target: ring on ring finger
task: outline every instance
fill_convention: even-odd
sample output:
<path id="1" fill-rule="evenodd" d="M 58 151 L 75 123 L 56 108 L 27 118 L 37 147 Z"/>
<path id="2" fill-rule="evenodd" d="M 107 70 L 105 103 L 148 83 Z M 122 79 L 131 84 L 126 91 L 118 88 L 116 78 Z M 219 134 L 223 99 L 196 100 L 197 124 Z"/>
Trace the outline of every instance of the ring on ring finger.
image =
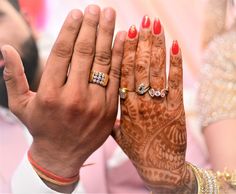
<path id="1" fill-rule="evenodd" d="M 167 88 L 165 89 L 160 90 L 156 90 L 152 88 L 151 89 L 150 88 L 148 92 L 149 94 L 152 98 L 157 97 L 159 97 L 164 98 L 168 93 L 168 89 Z"/>
<path id="2" fill-rule="evenodd" d="M 92 83 L 97 84 L 101 86 L 106 87 L 108 83 L 109 79 L 109 75 L 102 72 L 92 70 L 90 74 L 90 77 L 89 82 Z"/>

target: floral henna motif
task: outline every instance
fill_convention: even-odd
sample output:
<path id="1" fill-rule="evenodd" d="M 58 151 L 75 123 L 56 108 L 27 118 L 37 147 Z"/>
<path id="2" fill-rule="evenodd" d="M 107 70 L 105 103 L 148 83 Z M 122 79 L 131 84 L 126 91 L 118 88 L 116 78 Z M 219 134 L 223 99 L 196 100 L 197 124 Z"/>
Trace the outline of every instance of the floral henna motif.
<path id="1" fill-rule="evenodd" d="M 128 92 L 125 100 L 121 100 L 121 124 L 120 129 L 115 131 L 114 136 L 117 142 L 132 161 L 142 179 L 148 187 L 159 193 L 182 193 L 180 194 L 194 193 L 196 182 L 192 171 L 188 167 L 185 162 L 185 156 L 187 140 L 186 133 L 185 114 L 183 102 L 182 85 L 182 59 L 181 55 L 172 53 L 170 59 L 171 64 L 168 83 L 169 91 L 168 95 L 164 98 L 158 97 L 153 98 L 147 93 L 141 96 L 133 92 Z M 151 86 L 157 89 L 161 89 L 165 88 L 166 82 L 166 54 L 164 33 L 156 36 L 147 31 L 140 31 L 137 49 L 135 53 L 131 44 L 137 45 L 137 42 L 131 41 L 127 41 L 122 67 L 121 86 L 125 87 L 131 83 L 131 78 L 133 81 L 133 87 L 136 83 L 136 87 L 141 83 L 146 84 L 150 82 Z M 132 73 L 136 74 L 132 78 Z"/>
<path id="2" fill-rule="evenodd" d="M 166 189 L 170 189 L 175 186 L 177 190 L 186 185 L 185 189 L 189 187 L 189 192 L 193 187 L 190 185 L 193 178 L 188 178 L 193 175 L 186 169 L 185 162 L 186 139 L 184 107 L 181 105 L 174 110 L 168 110 L 164 101 L 161 104 L 151 100 L 146 97 L 138 96 L 134 93 L 130 93 L 125 101 L 121 104 L 122 113 L 121 128 L 119 138 L 116 138 L 119 144 L 131 160 L 138 170 L 138 172 L 147 185 L 150 186 L 161 185 L 163 190 Z"/>

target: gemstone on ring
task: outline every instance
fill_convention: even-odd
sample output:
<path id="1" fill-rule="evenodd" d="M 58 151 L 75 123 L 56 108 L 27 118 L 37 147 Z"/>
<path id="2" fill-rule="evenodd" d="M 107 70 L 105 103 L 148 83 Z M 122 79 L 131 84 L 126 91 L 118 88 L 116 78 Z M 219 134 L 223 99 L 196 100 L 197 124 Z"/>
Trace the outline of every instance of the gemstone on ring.
<path id="1" fill-rule="evenodd" d="M 146 93 L 150 88 L 150 86 L 146 86 L 142 83 L 138 86 L 137 93 L 140 95 L 142 95 Z"/>
<path id="2" fill-rule="evenodd" d="M 106 74 L 102 72 L 94 71 L 92 70 L 90 74 L 90 78 L 89 82 L 94 83 L 100 85 L 104 87 L 107 86 L 109 80 L 109 76 Z"/>
<path id="3" fill-rule="evenodd" d="M 150 88 L 148 92 L 149 92 L 149 94 L 152 98 L 155 97 L 159 97 L 164 98 L 168 93 L 168 89 L 156 90 L 152 88 Z"/>
<path id="4" fill-rule="evenodd" d="M 155 96 L 156 91 L 152 88 L 148 91 L 150 96 L 153 97 Z"/>
<path id="5" fill-rule="evenodd" d="M 161 91 L 161 95 L 160 95 L 163 99 L 168 93 L 168 89 L 164 89 L 162 90 Z"/>

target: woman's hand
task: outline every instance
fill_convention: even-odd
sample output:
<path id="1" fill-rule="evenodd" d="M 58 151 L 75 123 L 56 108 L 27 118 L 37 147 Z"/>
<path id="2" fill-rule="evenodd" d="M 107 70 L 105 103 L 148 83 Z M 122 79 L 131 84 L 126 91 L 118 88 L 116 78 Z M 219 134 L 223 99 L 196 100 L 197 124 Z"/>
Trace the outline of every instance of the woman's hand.
<path id="1" fill-rule="evenodd" d="M 195 180 L 192 171 L 188 169 L 185 163 L 186 139 L 186 133 L 185 114 L 183 102 L 182 59 L 178 43 L 174 40 L 170 53 L 170 69 L 169 73 L 168 84 L 166 80 L 166 53 L 164 32 L 159 20 L 155 20 L 152 25 L 149 18 L 146 15 L 143 19 L 142 26 L 138 34 L 134 26 L 131 27 L 125 44 L 124 58 L 122 63 L 121 86 L 121 119 L 121 124 L 120 129 L 114 129 L 114 136 L 115 139 L 134 164 L 139 174 L 145 183 L 153 192 L 164 193 L 193 193 Z M 141 85 L 144 85 L 143 90 L 146 94 L 139 94 L 138 90 L 142 90 Z"/>
<path id="2" fill-rule="evenodd" d="M 78 10 L 73 10 L 66 19 L 62 27 L 59 35 L 53 47 L 42 76 L 38 92 L 34 93 L 30 91 L 24 72 L 22 62 L 16 50 L 9 46 L 5 46 L 1 49 L 4 55 L 5 64 L 4 77 L 8 91 L 9 105 L 12 112 L 26 125 L 33 137 L 33 143 L 30 149 L 31 154 L 34 160 L 43 167 L 60 176 L 66 177 L 70 177 L 78 173 L 80 168 L 84 162 L 97 148 L 101 146 L 110 134 L 116 118 L 118 102 L 118 92 L 120 73 L 120 66 L 122 59 L 124 41 L 127 33 L 122 32 L 118 33 L 112 49 L 112 42 L 115 23 L 115 11 L 110 8 L 106 8 L 102 12 L 98 6 L 92 5 L 86 8 L 83 16 L 82 12 Z M 103 87 L 99 84 L 89 83 L 90 75 L 91 70 L 103 72 L 106 78 L 109 73 L 109 80 L 108 85 Z"/>

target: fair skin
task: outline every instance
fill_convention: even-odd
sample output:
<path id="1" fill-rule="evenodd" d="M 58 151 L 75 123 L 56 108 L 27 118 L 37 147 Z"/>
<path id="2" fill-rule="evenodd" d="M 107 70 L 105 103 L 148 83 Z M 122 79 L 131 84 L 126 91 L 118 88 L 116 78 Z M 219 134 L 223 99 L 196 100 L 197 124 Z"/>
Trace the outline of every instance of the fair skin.
<path id="1" fill-rule="evenodd" d="M 203 129 L 205 137 L 209 152 L 210 159 L 213 169 L 223 171 L 227 166 L 228 170 L 236 170 L 236 149 L 234 149 L 236 133 L 236 119 L 224 119 L 210 124 L 210 125 Z M 203 31 L 202 38 L 202 44 L 203 50 L 210 44 L 214 37 L 223 35 L 228 31 L 226 28 L 227 3 L 230 1 L 224 0 L 217 1 L 211 0 L 207 4 L 205 11 Z M 214 10 L 213 14 L 214 13 L 218 14 L 213 17 L 207 15 L 212 15 L 212 10 Z M 232 61 L 235 61 L 236 55 L 232 56 Z M 231 28 L 235 29 L 235 25 Z"/>

